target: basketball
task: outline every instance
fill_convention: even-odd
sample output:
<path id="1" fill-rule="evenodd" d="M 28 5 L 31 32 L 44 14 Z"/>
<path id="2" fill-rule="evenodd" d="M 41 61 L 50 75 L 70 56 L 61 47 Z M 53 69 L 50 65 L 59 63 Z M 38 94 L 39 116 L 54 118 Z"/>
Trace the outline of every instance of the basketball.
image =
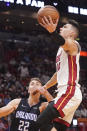
<path id="1" fill-rule="evenodd" d="M 47 5 L 39 9 L 38 13 L 37 14 L 37 19 L 39 23 L 42 23 L 42 19 L 45 15 L 49 20 L 48 16 L 50 16 L 51 17 L 54 24 L 55 24 L 57 19 L 59 19 L 59 14 L 58 10 L 53 6 Z"/>

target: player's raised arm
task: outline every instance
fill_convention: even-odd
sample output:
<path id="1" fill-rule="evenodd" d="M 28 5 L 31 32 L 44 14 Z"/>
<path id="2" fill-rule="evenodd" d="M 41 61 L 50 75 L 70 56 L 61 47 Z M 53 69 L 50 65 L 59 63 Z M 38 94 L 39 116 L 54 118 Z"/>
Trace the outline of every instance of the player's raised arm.
<path id="1" fill-rule="evenodd" d="M 19 104 L 21 99 L 15 99 L 10 102 L 5 106 L 0 108 L 0 118 L 8 115 L 12 113 L 18 106 L 18 104 Z"/>

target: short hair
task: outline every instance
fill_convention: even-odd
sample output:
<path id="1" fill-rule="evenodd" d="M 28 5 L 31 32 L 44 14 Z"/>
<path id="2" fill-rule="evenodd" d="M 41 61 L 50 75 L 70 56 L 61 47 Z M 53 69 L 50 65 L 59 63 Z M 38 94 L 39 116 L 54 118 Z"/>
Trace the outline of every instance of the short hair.
<path id="1" fill-rule="evenodd" d="M 77 31 L 77 38 L 79 35 L 79 23 L 77 21 L 70 19 L 69 18 L 68 23 L 71 24 Z"/>
<path id="2" fill-rule="evenodd" d="M 35 78 L 31 78 L 30 81 L 31 83 L 34 79 L 35 80 L 41 83 L 42 86 L 42 84 L 41 80 L 37 77 L 33 77 Z"/>

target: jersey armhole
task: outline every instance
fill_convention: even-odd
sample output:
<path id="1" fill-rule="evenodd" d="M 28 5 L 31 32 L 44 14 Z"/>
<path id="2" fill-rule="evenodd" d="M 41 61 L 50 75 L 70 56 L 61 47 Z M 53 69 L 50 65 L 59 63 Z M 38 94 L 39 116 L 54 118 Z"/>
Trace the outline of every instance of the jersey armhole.
<path id="1" fill-rule="evenodd" d="M 81 50 L 81 47 L 77 41 L 74 42 L 76 43 L 78 50 L 78 54 Z"/>

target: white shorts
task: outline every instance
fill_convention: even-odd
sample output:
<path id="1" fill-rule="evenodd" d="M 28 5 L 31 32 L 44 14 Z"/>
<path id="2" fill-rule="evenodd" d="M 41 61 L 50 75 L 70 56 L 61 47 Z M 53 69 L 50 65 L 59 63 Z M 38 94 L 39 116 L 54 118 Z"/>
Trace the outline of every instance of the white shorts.
<path id="1" fill-rule="evenodd" d="M 65 86 L 61 87 L 58 89 L 58 93 L 56 98 L 54 100 L 54 104 L 55 102 L 54 106 L 59 112 L 61 116 L 62 117 L 59 117 L 57 121 L 62 123 L 68 126 L 71 124 L 72 120 L 73 117 L 76 110 L 80 104 L 82 100 L 82 94 L 80 88 L 75 86 L 70 86 L 66 87 L 68 86 L 63 87 Z"/>

